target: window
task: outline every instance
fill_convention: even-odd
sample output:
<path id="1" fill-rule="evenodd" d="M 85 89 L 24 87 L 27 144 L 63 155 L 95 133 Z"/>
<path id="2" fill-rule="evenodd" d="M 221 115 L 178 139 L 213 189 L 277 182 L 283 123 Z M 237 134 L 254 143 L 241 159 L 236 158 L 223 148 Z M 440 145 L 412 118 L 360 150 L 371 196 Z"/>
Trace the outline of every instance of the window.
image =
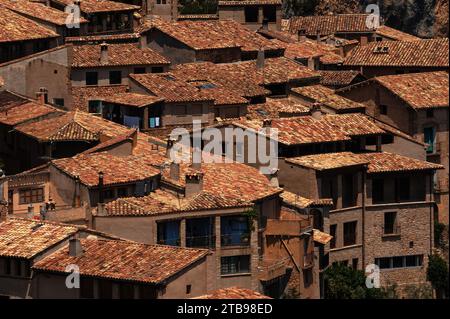
<path id="1" fill-rule="evenodd" d="M 435 142 L 436 144 L 435 137 L 435 131 L 434 127 L 427 127 L 425 128 L 424 129 L 424 141 L 427 145 L 428 143 L 427 153 L 434 153 L 435 151 Z"/>
<path id="2" fill-rule="evenodd" d="M 80 297 L 83 299 L 93 299 L 94 297 L 94 280 L 95 279 L 91 278 L 82 277 L 80 280 Z"/>
<path id="3" fill-rule="evenodd" d="M 269 6 L 265 5 L 267 6 L 263 6 L 263 17 L 269 21 L 267 22 L 276 22 L 276 6 L 271 5 Z"/>
<path id="4" fill-rule="evenodd" d="M 173 108 L 173 114 L 178 116 L 182 116 L 186 115 L 186 106 L 184 105 L 175 105 Z"/>
<path id="5" fill-rule="evenodd" d="M 354 222 L 350 222 L 344 223 L 344 246 L 355 245 L 356 243 L 356 233 L 357 223 L 355 220 Z"/>
<path id="6" fill-rule="evenodd" d="M 114 195 L 114 191 L 112 189 L 108 189 L 108 190 L 103 191 L 103 198 L 106 199 L 111 199 L 115 197 Z"/>
<path id="7" fill-rule="evenodd" d="M 354 186 L 354 176 L 351 174 L 347 174 L 343 176 L 343 208 L 347 207 L 351 207 L 356 205 L 356 194 Z"/>
<path id="8" fill-rule="evenodd" d="M 221 217 L 221 242 L 223 246 L 246 246 L 250 244 L 250 237 L 249 224 L 248 217 L 244 216 L 228 216 L 224 217 Z"/>
<path id="9" fill-rule="evenodd" d="M 92 100 L 88 102 L 88 107 L 89 113 L 102 113 L 101 106 L 101 101 L 94 101 Z"/>
<path id="10" fill-rule="evenodd" d="M 64 99 L 62 98 L 54 98 L 53 101 L 54 104 L 59 106 L 64 107 Z"/>
<path id="11" fill-rule="evenodd" d="M 379 110 L 381 115 L 387 115 L 387 106 L 385 105 L 379 105 Z"/>
<path id="12" fill-rule="evenodd" d="M 44 201 L 44 189 L 42 188 L 36 188 L 34 189 L 29 189 L 19 190 L 19 203 L 22 204 L 39 203 Z"/>
<path id="13" fill-rule="evenodd" d="M 98 85 L 98 72 L 86 72 L 86 85 Z"/>
<path id="14" fill-rule="evenodd" d="M 151 69 L 151 73 L 163 73 L 164 69 L 163 71 L 163 67 L 157 66 L 159 67 L 152 67 Z"/>
<path id="15" fill-rule="evenodd" d="M 137 67 L 135 68 L 134 69 L 134 74 L 142 74 L 146 73 L 146 71 L 145 67 Z"/>
<path id="16" fill-rule="evenodd" d="M 245 22 L 258 22 L 259 10 L 260 9 L 256 6 L 245 6 L 244 8 L 245 18 Z"/>
<path id="17" fill-rule="evenodd" d="M 191 292 L 191 288 L 193 287 L 189 284 L 190 285 L 186 285 L 186 294 L 190 294 Z"/>
<path id="18" fill-rule="evenodd" d="M 397 256 L 391 257 L 375 258 L 375 264 L 379 266 L 381 270 L 382 269 L 404 268 L 409 267 L 418 267 L 422 266 L 423 262 L 423 255 L 413 255 L 411 256 Z"/>
<path id="19" fill-rule="evenodd" d="M 358 258 L 353 258 L 352 261 L 352 268 L 355 270 L 359 269 L 358 268 Z"/>
<path id="20" fill-rule="evenodd" d="M 232 274 L 245 273 L 249 273 L 250 271 L 250 256 L 248 255 L 244 255 L 242 256 L 238 256 L 222 257 L 221 260 L 221 274 L 223 275 Z"/>
<path id="21" fill-rule="evenodd" d="M 397 217 L 397 213 L 395 212 L 386 212 L 384 215 L 384 234 L 396 234 L 397 232 L 396 221 Z"/>
<path id="22" fill-rule="evenodd" d="M 427 109 L 426 112 L 426 116 L 427 118 L 431 118 L 434 117 L 434 110 L 432 109 Z"/>
<path id="23" fill-rule="evenodd" d="M 120 71 L 110 71 L 109 74 L 109 83 L 112 84 L 121 84 L 122 80 L 122 72 Z"/>
<path id="24" fill-rule="evenodd" d="M 307 269 L 303 271 L 303 275 L 304 285 L 306 287 L 310 286 L 313 282 L 313 273 L 312 269 Z"/>
<path id="25" fill-rule="evenodd" d="M 330 226 L 330 234 L 332 237 L 331 241 L 330 242 L 330 247 L 331 249 L 336 248 L 336 241 L 337 225 L 335 224 L 331 225 Z"/>
<path id="26" fill-rule="evenodd" d="M 397 178 L 396 181 L 396 197 L 398 202 L 400 202 L 410 200 L 410 179 L 407 177 L 403 177 L 401 178 Z"/>
<path id="27" fill-rule="evenodd" d="M 215 248 L 214 223 L 214 217 L 206 217 L 204 218 L 191 218 L 186 220 L 186 247 L 209 248 Z"/>
<path id="28" fill-rule="evenodd" d="M 384 180 L 380 178 L 375 178 L 373 179 L 372 180 L 372 199 L 374 203 L 384 202 Z"/>
<path id="29" fill-rule="evenodd" d="M 191 114 L 194 115 L 201 115 L 202 113 L 202 105 L 192 105 L 191 110 Z"/>
<path id="30" fill-rule="evenodd" d="M 117 192 L 118 192 L 118 197 L 127 197 L 128 195 L 128 189 L 126 188 L 119 188 Z"/>
<path id="31" fill-rule="evenodd" d="M 173 246 L 179 246 L 180 244 L 180 222 L 178 221 L 169 221 L 167 222 L 163 222 L 157 223 L 157 230 L 158 244 L 161 244 Z"/>

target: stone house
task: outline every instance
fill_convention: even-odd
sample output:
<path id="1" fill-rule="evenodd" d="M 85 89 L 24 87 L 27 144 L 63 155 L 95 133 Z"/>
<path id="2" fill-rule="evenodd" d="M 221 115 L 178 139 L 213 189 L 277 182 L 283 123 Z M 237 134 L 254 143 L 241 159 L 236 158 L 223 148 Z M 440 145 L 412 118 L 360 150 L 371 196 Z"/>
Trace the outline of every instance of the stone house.
<path id="1" fill-rule="evenodd" d="M 445 169 L 438 172 L 434 181 L 435 198 L 438 208 L 440 221 L 448 224 L 448 107 L 449 103 L 448 90 L 448 72 L 425 72 L 425 73 L 384 76 L 376 77 L 368 81 L 338 90 L 338 94 L 366 105 L 367 113 L 381 121 L 400 130 L 413 137 L 419 142 L 427 144 L 426 151 L 426 161 L 442 164 Z M 397 148 L 396 152 L 402 154 L 411 153 L 410 145 Z"/>
<path id="2" fill-rule="evenodd" d="M 381 285 L 386 286 L 397 284 L 400 290 L 410 285 L 426 282 L 426 268 L 428 257 L 433 248 L 433 204 L 432 181 L 434 170 L 443 168 L 442 166 L 390 153 L 381 152 L 359 153 L 342 152 L 324 154 L 310 155 L 286 159 L 280 168 L 279 179 L 287 190 L 312 199 L 332 199 L 334 206 L 323 219 L 324 230 L 333 237 L 329 243 L 329 263 L 342 262 L 356 269 L 365 269 L 368 264 L 376 264 L 381 270 Z"/>

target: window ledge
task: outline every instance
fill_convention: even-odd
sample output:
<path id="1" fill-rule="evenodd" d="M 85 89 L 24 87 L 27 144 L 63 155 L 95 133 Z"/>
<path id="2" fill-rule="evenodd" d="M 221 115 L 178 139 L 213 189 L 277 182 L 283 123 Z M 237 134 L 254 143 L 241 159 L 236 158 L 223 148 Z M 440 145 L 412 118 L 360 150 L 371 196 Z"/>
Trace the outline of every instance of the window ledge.
<path id="1" fill-rule="evenodd" d="M 362 244 L 356 244 L 354 245 L 345 246 L 331 249 L 330 248 L 330 252 L 334 252 L 343 250 L 355 248 L 359 248 L 362 247 Z"/>
<path id="2" fill-rule="evenodd" d="M 227 278 L 228 277 L 237 277 L 246 276 L 250 276 L 253 274 L 249 273 L 237 273 L 233 274 L 221 274 L 221 277 Z"/>
<path id="3" fill-rule="evenodd" d="M 382 234 L 382 238 L 392 238 L 401 237 L 401 234 L 399 233 L 395 233 L 397 234 Z"/>

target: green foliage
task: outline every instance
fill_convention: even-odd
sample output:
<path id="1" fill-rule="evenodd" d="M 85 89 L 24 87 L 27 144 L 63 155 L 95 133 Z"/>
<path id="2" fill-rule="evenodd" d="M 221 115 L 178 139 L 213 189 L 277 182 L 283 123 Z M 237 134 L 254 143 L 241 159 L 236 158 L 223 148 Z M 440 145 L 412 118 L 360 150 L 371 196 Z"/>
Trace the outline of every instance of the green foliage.
<path id="1" fill-rule="evenodd" d="M 217 11 L 217 6 L 218 0 L 180 0 L 179 3 L 182 7 L 180 11 L 181 14 L 215 14 Z"/>
<path id="2" fill-rule="evenodd" d="M 300 299 L 301 295 L 298 289 L 294 286 L 288 288 L 283 297 L 285 299 Z"/>
<path id="3" fill-rule="evenodd" d="M 255 229 L 254 224 L 255 219 L 256 221 L 258 217 L 258 213 L 257 210 L 253 207 L 244 212 L 243 215 L 247 217 L 248 223 L 248 228 L 252 233 Z"/>
<path id="4" fill-rule="evenodd" d="M 434 230 L 434 241 L 436 246 L 438 247 L 442 247 L 445 245 L 443 237 L 443 232 L 444 232 L 446 228 L 445 224 L 441 223 L 440 223 L 437 221 L 435 221 Z"/>
<path id="5" fill-rule="evenodd" d="M 292 16 L 300 16 L 313 15 L 316 7 L 319 2 L 319 0 L 285 0 L 282 4 L 282 8 L 284 16 L 288 18 Z"/>
<path id="6" fill-rule="evenodd" d="M 427 272 L 427 278 L 435 289 L 441 292 L 445 292 L 447 296 L 448 294 L 449 286 L 449 282 L 448 266 L 445 260 L 438 255 L 434 254 L 429 256 L 429 262 Z"/>
<path id="7" fill-rule="evenodd" d="M 432 294 L 432 290 L 430 285 L 422 284 L 410 285 L 405 287 L 404 290 L 404 294 L 407 299 L 432 299 L 433 295 Z"/>
<path id="8" fill-rule="evenodd" d="M 385 290 L 376 288 L 366 288 L 366 277 L 363 271 L 359 270 L 355 270 L 343 264 L 337 263 L 328 268 L 325 272 L 325 299 L 380 299 L 387 298 L 388 294 Z"/>

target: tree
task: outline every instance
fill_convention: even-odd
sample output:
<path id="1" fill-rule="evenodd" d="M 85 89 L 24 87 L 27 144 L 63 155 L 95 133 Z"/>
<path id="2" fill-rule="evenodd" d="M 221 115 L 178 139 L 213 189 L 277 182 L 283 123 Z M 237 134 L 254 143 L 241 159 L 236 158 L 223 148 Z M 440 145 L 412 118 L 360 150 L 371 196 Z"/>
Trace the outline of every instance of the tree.
<path id="1" fill-rule="evenodd" d="M 429 255 L 429 260 L 427 272 L 427 278 L 431 283 L 433 287 L 436 291 L 438 298 L 445 298 L 445 296 L 448 296 L 449 284 L 448 266 L 445 260 L 437 254 Z"/>
<path id="2" fill-rule="evenodd" d="M 384 290 L 377 288 L 366 288 L 366 278 L 364 272 L 360 270 L 356 270 L 341 263 L 337 263 L 328 268 L 324 273 L 325 285 L 325 299 L 379 299 L 386 298 L 387 294 Z"/>

